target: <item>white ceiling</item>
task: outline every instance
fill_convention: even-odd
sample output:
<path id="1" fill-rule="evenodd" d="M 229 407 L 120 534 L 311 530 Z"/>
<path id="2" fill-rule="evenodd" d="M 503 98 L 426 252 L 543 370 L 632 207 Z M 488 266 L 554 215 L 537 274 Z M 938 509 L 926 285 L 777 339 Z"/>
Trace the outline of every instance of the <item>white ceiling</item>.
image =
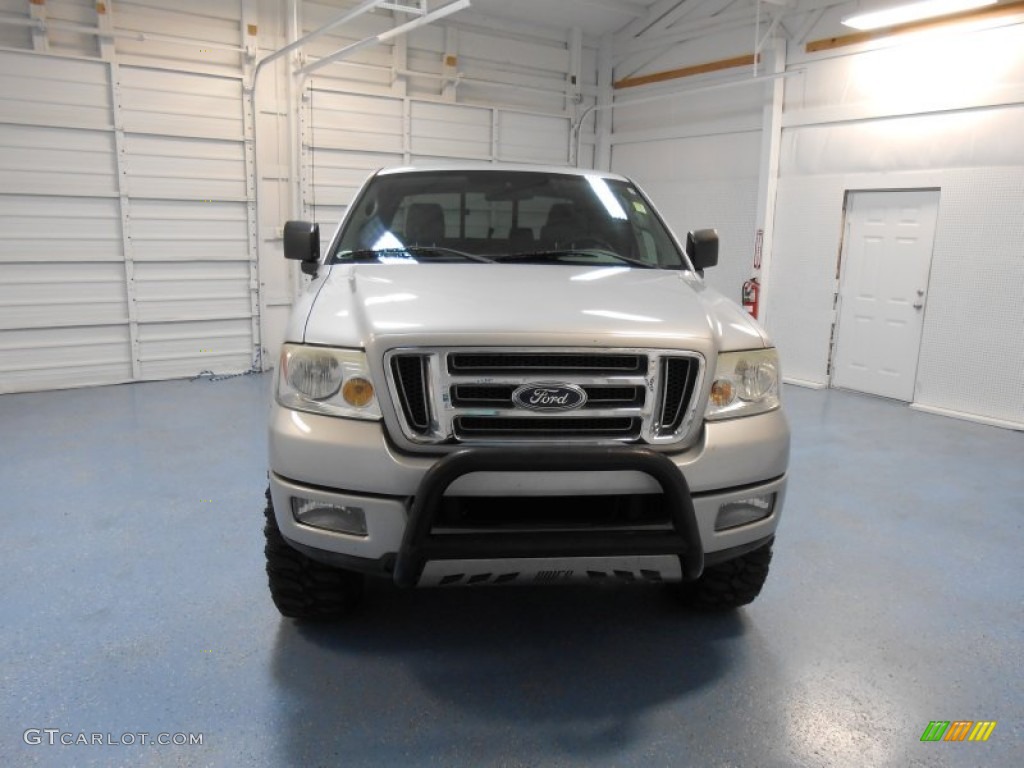
<path id="1" fill-rule="evenodd" d="M 472 0 L 470 15 L 560 30 L 580 27 L 585 37 L 592 40 L 606 34 L 613 34 L 619 44 L 641 37 L 647 39 L 677 36 L 693 30 L 705 35 L 746 23 L 753 25 L 759 16 L 762 27 L 766 32 L 777 18 L 779 23 L 772 31 L 792 39 L 802 27 L 817 20 L 825 9 L 837 6 L 856 8 L 863 0 Z M 432 6 L 443 4 L 441 0 L 432 0 Z"/>
<path id="2" fill-rule="evenodd" d="M 604 34 L 617 32 L 638 19 L 643 18 L 651 12 L 652 7 L 661 4 L 661 0 L 472 0 L 473 10 L 490 17 L 565 29 L 578 26 L 587 37 L 596 38 Z M 684 0 L 693 3 L 699 3 L 704 0 Z"/>

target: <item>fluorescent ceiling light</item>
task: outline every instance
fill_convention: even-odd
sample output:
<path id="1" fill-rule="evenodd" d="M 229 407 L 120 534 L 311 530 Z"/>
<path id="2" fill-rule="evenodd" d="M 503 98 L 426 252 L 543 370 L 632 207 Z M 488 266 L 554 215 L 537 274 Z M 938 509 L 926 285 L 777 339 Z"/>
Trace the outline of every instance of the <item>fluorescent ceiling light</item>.
<path id="1" fill-rule="evenodd" d="M 997 0 L 923 0 L 923 1 L 855 15 L 841 20 L 843 25 L 862 30 L 870 30 L 889 27 L 929 18 L 952 14 L 996 4 Z"/>

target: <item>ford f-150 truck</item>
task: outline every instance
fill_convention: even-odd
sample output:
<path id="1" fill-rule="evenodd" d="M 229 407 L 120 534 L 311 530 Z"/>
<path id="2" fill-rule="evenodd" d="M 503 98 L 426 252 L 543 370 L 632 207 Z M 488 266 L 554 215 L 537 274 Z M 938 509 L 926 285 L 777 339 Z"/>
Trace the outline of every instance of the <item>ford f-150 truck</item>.
<path id="1" fill-rule="evenodd" d="M 702 272 L 719 260 L 715 230 L 696 230 L 679 242 L 637 185 L 620 175 L 584 170 L 525 166 L 469 165 L 379 170 L 363 184 L 323 253 L 317 224 L 287 222 L 284 232 L 285 255 L 314 278 L 293 310 L 276 373 L 269 432 L 269 480 L 265 549 L 271 596 L 282 615 L 303 619 L 337 618 L 356 606 L 368 574 L 389 578 L 402 587 L 575 582 L 669 584 L 687 606 L 730 609 L 753 601 L 765 581 L 786 487 L 790 432 L 780 405 L 778 355 L 762 328 L 738 306 L 706 286 Z"/>

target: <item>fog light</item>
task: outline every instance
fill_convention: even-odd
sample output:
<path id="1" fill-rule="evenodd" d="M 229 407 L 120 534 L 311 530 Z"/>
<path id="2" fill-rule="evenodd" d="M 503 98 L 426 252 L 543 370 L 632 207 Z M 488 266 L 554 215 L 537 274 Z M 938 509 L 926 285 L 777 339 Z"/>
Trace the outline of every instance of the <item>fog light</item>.
<path id="1" fill-rule="evenodd" d="M 292 497 L 291 502 L 292 509 L 295 520 L 305 525 L 322 529 L 359 536 L 367 536 L 367 532 L 365 512 L 362 508 L 349 506 L 342 506 L 316 500 Z"/>
<path id="2" fill-rule="evenodd" d="M 720 505 L 715 525 L 715 530 L 720 531 L 748 524 L 768 517 L 773 510 L 775 493 L 769 493 L 727 502 Z"/>

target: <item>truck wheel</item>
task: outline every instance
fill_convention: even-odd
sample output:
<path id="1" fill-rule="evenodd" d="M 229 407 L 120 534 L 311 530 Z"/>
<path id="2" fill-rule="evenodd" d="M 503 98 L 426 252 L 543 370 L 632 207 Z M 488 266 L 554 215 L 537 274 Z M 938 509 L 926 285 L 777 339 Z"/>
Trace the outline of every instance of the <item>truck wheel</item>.
<path id="1" fill-rule="evenodd" d="M 699 610 L 729 610 L 751 603 L 759 594 L 766 580 L 772 555 L 772 541 L 761 547 L 737 558 L 720 564 L 707 567 L 699 579 L 677 585 L 676 594 L 685 607 Z"/>
<path id="2" fill-rule="evenodd" d="M 361 574 L 330 567 L 313 560 L 291 547 L 282 536 L 276 521 L 272 499 L 268 488 L 266 493 L 267 503 L 265 511 L 266 521 L 264 529 L 265 539 L 266 568 L 272 600 L 282 615 L 291 618 L 313 620 L 325 620 L 339 618 L 351 612 L 362 596 L 365 577 Z"/>

